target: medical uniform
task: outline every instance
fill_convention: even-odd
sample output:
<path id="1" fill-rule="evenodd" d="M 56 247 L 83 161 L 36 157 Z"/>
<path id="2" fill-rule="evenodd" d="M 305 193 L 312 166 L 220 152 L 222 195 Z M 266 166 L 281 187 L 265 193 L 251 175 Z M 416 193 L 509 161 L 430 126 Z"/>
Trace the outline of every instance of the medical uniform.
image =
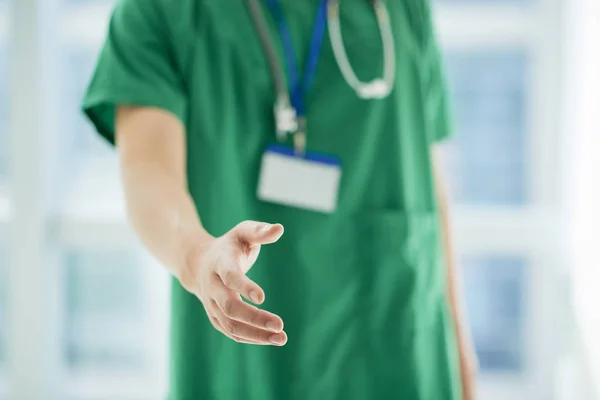
<path id="1" fill-rule="evenodd" d="M 428 0 L 386 0 L 394 38 L 395 78 L 392 92 L 383 99 L 361 99 L 342 76 L 326 31 L 320 50 L 316 72 L 306 96 L 307 150 L 337 156 L 342 172 L 335 212 L 324 212 L 265 201 L 256 194 L 265 147 L 277 142 L 273 108 L 276 99 L 271 70 L 246 2 L 239 0 L 121 0 L 114 11 L 106 40 L 82 108 L 100 134 L 113 143 L 116 105 L 137 105 L 164 109 L 179 118 L 186 127 L 188 187 L 207 231 L 220 236 L 245 219 L 284 224 L 286 232 L 279 242 L 264 247 L 249 276 L 266 290 L 265 308 L 283 317 L 289 342 L 283 347 L 240 345 L 213 329 L 199 300 L 174 281 L 172 287 L 170 399 L 175 400 L 362 400 L 367 399 L 458 400 L 461 394 L 456 341 L 446 290 L 446 278 L 429 148 L 450 134 L 443 75 Z M 340 24 L 346 54 L 357 76 L 365 82 L 381 75 L 384 54 L 380 32 L 370 0 L 343 0 L 340 9 Z M 305 65 L 319 0 L 279 0 L 301 66 Z M 281 64 L 286 65 L 278 23 L 265 1 L 260 3 Z"/>

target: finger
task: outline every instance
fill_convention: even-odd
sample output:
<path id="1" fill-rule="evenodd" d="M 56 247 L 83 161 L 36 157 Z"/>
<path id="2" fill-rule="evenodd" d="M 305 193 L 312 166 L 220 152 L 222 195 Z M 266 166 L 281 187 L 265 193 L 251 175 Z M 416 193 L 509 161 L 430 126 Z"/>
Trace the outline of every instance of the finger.
<path id="1" fill-rule="evenodd" d="M 203 302 L 204 307 L 210 322 L 216 330 L 233 340 L 236 340 L 228 334 L 222 326 L 221 323 L 216 315 L 219 311 L 217 306 L 212 301 Z"/>
<path id="2" fill-rule="evenodd" d="M 239 343 L 255 345 L 260 346 L 271 346 L 274 344 L 270 343 L 267 343 L 249 340 L 234 336 L 234 340 Z"/>
<path id="3" fill-rule="evenodd" d="M 228 334 L 222 326 L 217 317 L 213 316 L 209 316 L 211 323 L 216 330 L 233 340 L 234 340 L 233 337 Z"/>
<path id="4" fill-rule="evenodd" d="M 219 310 L 217 305 L 213 302 L 211 302 L 211 307 L 205 307 L 208 316 L 211 323 L 215 329 L 227 337 L 235 341 L 243 340 L 232 335 L 227 332 L 223 327 L 219 319 L 220 318 L 225 320 Z M 243 342 L 249 342 L 248 340 Z M 219 315 L 220 317 L 214 316 Z"/>
<path id="5" fill-rule="evenodd" d="M 262 346 L 267 346 L 272 344 L 268 343 L 263 343 L 245 339 L 234 336 L 232 336 L 233 340 L 237 342 L 238 343 L 244 344 L 248 344 Z"/>
<path id="6" fill-rule="evenodd" d="M 266 345 L 266 344 L 255 341 L 250 340 L 246 340 L 242 338 L 227 334 L 227 333 L 221 325 L 219 321 L 216 317 L 212 316 L 209 317 L 214 328 L 221 333 L 233 340 L 239 343 L 247 344 L 260 345 Z"/>
<path id="7" fill-rule="evenodd" d="M 255 344 L 282 346 L 287 342 L 287 336 L 285 332 L 276 333 L 263 330 L 226 317 L 220 310 L 215 313 L 225 334 L 229 337 L 247 342 L 257 342 Z"/>
<path id="8" fill-rule="evenodd" d="M 227 337 L 239 343 L 245 344 L 260 345 L 271 345 L 271 343 L 262 343 L 257 341 L 246 339 L 236 336 L 229 334 L 223 327 L 220 322 L 218 317 L 211 314 L 216 313 L 221 313 L 216 303 L 212 302 L 210 307 L 205 306 L 205 310 L 210 321 L 214 328 L 221 333 Z"/>
<path id="9" fill-rule="evenodd" d="M 273 224 L 251 221 L 245 221 L 236 226 L 231 232 L 250 246 L 265 244 L 270 244 L 278 241 L 284 232 L 284 227 L 280 224 Z"/>
<path id="10" fill-rule="evenodd" d="M 229 318 L 255 327 L 261 329 L 277 333 L 283 331 L 283 322 L 281 318 L 274 314 L 257 308 L 242 301 L 240 297 L 227 289 L 223 288 L 213 291 L 213 299 L 223 314 Z"/>
<path id="11" fill-rule="evenodd" d="M 224 285 L 229 289 L 237 293 L 256 304 L 261 304 L 264 302 L 265 294 L 261 287 L 249 278 L 240 270 L 235 267 L 229 266 L 221 266 L 217 271 L 217 273 Z"/>

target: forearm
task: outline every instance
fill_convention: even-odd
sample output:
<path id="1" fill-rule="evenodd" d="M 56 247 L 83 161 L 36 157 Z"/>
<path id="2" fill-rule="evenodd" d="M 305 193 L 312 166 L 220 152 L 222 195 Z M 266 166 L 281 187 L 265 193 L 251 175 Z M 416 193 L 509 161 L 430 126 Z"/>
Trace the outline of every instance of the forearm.
<path id="1" fill-rule="evenodd" d="M 438 151 L 433 150 L 432 154 L 436 194 L 440 218 L 440 223 L 441 237 L 445 263 L 446 267 L 446 284 L 447 296 L 456 331 L 457 338 L 459 347 L 461 347 L 461 355 L 470 352 L 471 342 L 470 332 L 464 311 L 464 305 L 461 285 L 460 272 L 457 264 L 451 237 L 449 203 L 443 177 L 442 171 L 440 171 L 441 158 Z"/>
<path id="2" fill-rule="evenodd" d="M 445 263 L 447 268 L 446 279 L 447 295 L 451 314 L 453 319 L 457 341 L 461 381 L 462 385 L 462 398 L 465 400 L 472 400 L 476 397 L 475 376 L 477 368 L 477 360 L 473 346 L 468 325 L 463 311 L 464 309 L 459 273 L 451 241 L 450 228 L 450 221 L 448 207 L 448 202 L 442 176 L 440 169 L 440 157 L 434 153 L 433 156 L 434 164 L 435 182 L 438 206 L 439 208 L 442 242 L 445 258 Z"/>
<path id="3" fill-rule="evenodd" d="M 444 259 L 447 271 L 446 276 L 446 281 L 447 295 L 456 331 L 458 341 L 460 346 L 470 342 L 470 337 L 464 313 L 464 305 L 460 281 L 460 272 L 457 268 L 456 260 L 451 240 L 450 229 L 450 225 L 447 201 L 443 196 L 440 196 L 440 220 L 443 239 Z"/>
<path id="4" fill-rule="evenodd" d="M 148 250 L 172 272 L 178 278 L 184 270 L 191 251 L 210 236 L 202 226 L 193 202 L 188 192 L 178 180 L 155 163 L 137 162 L 122 167 L 122 179 L 124 187 L 128 216 L 137 234 Z"/>
<path id="5" fill-rule="evenodd" d="M 449 221 L 447 204 L 444 202 L 441 208 L 441 220 L 447 270 L 447 294 L 456 334 L 462 390 L 462 399 L 467 400 L 474 400 L 477 394 L 476 385 L 476 374 L 478 367 L 477 357 L 475 351 L 466 317 L 464 313 L 464 306 L 459 273 L 453 252 L 450 237 Z"/>
<path id="6" fill-rule="evenodd" d="M 210 237 L 201 224 L 195 206 L 187 189 L 185 128 L 173 115 L 161 110 L 145 108 L 119 107 L 116 118 L 117 130 L 117 145 L 128 216 L 137 234 L 147 249 L 177 277 L 181 280 L 191 254 Z"/>

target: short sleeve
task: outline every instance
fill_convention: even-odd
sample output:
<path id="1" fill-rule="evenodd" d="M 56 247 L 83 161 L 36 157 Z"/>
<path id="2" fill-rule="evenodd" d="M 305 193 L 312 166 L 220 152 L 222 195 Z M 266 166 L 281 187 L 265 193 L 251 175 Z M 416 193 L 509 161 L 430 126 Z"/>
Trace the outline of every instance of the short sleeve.
<path id="1" fill-rule="evenodd" d="M 186 99 L 183 80 L 178 70 L 173 42 L 169 34 L 168 21 L 157 0 L 119 0 L 112 15 L 107 36 L 82 104 L 83 111 L 101 135 L 114 145 L 115 135 L 115 108 L 120 105 L 127 105 L 159 108 L 171 113 L 183 122 L 185 121 Z"/>
<path id="2" fill-rule="evenodd" d="M 424 82 L 425 112 L 428 133 L 432 143 L 442 141 L 452 136 L 453 132 L 453 124 L 452 113 L 444 66 L 443 59 L 437 39 L 430 7 L 426 5 L 424 56 Z"/>

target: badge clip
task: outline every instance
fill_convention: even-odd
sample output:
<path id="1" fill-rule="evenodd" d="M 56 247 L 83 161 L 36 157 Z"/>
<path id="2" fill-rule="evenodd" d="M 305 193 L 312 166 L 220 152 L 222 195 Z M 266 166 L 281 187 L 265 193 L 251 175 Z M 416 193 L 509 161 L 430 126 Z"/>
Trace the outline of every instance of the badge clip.
<path id="1" fill-rule="evenodd" d="M 303 117 L 299 117 L 297 123 L 297 129 L 294 133 L 293 139 L 294 143 L 295 155 L 302 157 L 305 155 L 306 149 L 306 119 Z"/>
<path id="2" fill-rule="evenodd" d="M 289 132 L 296 132 L 298 129 L 298 124 L 296 110 L 292 107 L 291 107 L 289 99 L 283 97 L 279 97 L 274 107 L 275 121 L 278 141 L 282 142 L 285 141 Z"/>

